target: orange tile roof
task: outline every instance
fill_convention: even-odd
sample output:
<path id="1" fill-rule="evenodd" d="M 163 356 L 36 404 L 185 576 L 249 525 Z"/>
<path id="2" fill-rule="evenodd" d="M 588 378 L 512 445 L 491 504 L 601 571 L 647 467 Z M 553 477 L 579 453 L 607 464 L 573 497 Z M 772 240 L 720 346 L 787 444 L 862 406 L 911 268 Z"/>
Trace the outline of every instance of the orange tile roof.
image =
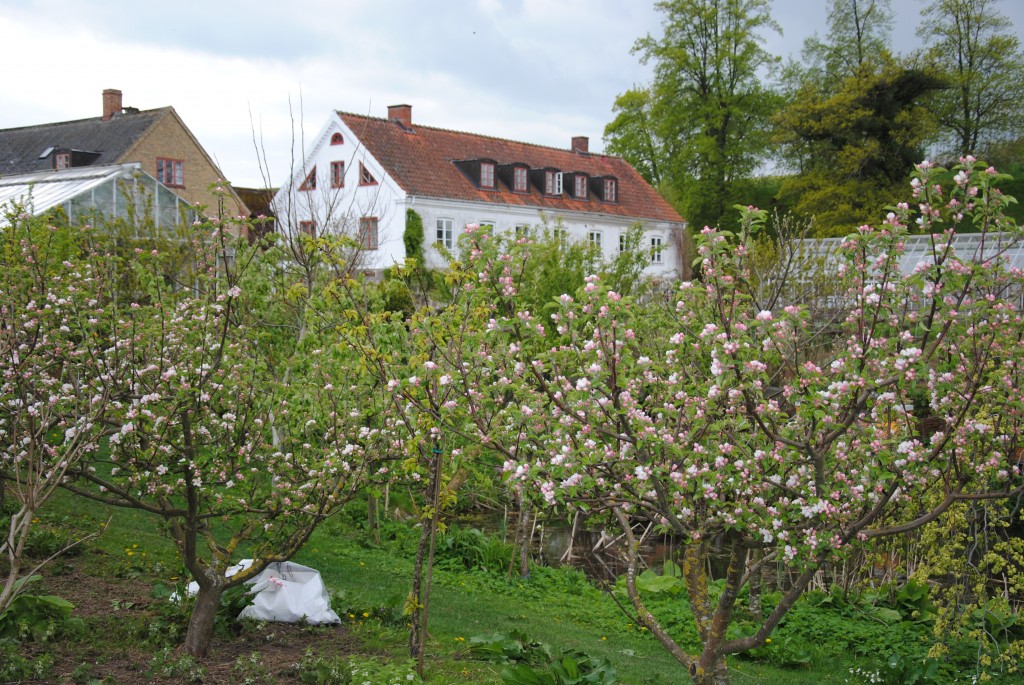
<path id="1" fill-rule="evenodd" d="M 338 115 L 398 185 L 411 195 L 509 205 L 522 205 L 552 212 L 590 212 L 631 218 L 683 223 L 682 217 L 623 159 L 602 154 L 584 153 L 474 134 L 412 124 L 408 130 L 394 121 L 338 111 Z M 479 189 L 453 162 L 475 159 L 493 160 L 498 164 L 522 163 L 533 169 L 553 168 L 563 172 L 581 172 L 591 177 L 614 176 L 618 182 L 618 203 L 604 202 L 589 192 L 589 200 L 576 200 L 568 192 L 558 197 L 546 196 L 530 183 L 528 193 L 514 193 L 499 179 L 494 190 Z"/>

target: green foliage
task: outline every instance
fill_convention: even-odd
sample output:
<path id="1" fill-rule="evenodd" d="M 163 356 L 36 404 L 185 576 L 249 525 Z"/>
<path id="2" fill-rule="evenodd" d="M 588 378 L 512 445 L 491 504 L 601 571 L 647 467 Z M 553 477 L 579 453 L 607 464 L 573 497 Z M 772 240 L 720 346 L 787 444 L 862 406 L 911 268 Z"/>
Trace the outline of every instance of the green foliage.
<path id="1" fill-rule="evenodd" d="M 240 685 L 257 685 L 270 684 L 276 682 L 263 663 L 259 652 L 252 652 L 247 655 L 242 655 L 237 658 L 231 669 L 233 674 L 238 678 L 237 682 Z"/>
<path id="2" fill-rule="evenodd" d="M 414 259 L 421 264 L 423 261 L 423 249 L 424 235 L 422 218 L 418 212 L 411 208 L 406 209 L 406 218 L 403 239 L 406 257 Z"/>
<path id="3" fill-rule="evenodd" d="M 21 682 L 30 680 L 39 681 L 44 681 L 51 675 L 54 664 L 54 656 L 48 652 L 28 657 L 21 653 L 19 641 L 10 638 L 0 637 L 0 682 L 8 683 Z"/>
<path id="4" fill-rule="evenodd" d="M 411 681 L 418 679 L 413 662 L 407 660 L 381 661 L 373 658 L 359 657 L 350 657 L 348 664 L 351 680 L 341 682 L 349 682 L 357 684 L 386 685 L 407 685 Z"/>
<path id="5" fill-rule="evenodd" d="M 450 566 L 454 564 L 469 569 L 477 569 L 487 572 L 503 572 L 508 569 L 512 559 L 513 547 L 496 536 L 487 534 L 476 528 L 465 528 L 453 524 L 438 540 L 435 552 L 439 567 Z"/>
<path id="6" fill-rule="evenodd" d="M 801 173 L 784 179 L 779 196 L 799 214 L 814 217 L 816 235 L 824 237 L 847 234 L 857 226 L 879 221 L 883 207 L 893 204 L 904 195 L 905 181 L 914 164 L 922 159 L 924 144 L 934 129 L 926 98 L 941 86 L 941 82 L 931 73 L 882 55 L 865 63 L 852 75 L 836 83 L 811 77 L 797 89 L 790 103 L 776 118 L 776 137 L 791 165 L 800 169 Z"/>
<path id="7" fill-rule="evenodd" d="M 84 626 L 82 620 L 70 617 L 74 606 L 62 598 L 50 595 L 33 595 L 24 593 L 16 596 L 0 615 L 0 638 L 22 641 L 46 642 L 71 632 L 83 630 Z"/>
<path id="8" fill-rule="evenodd" d="M 404 627 L 407 623 L 408 619 L 403 610 L 405 596 L 401 594 L 395 594 L 380 602 L 368 606 L 355 601 L 345 589 L 331 591 L 331 607 L 338 615 L 342 621 L 351 624 L 362 624 L 368 620 L 377 621 L 386 626 L 397 627 Z"/>
<path id="9" fill-rule="evenodd" d="M 148 675 L 164 678 L 173 679 L 177 682 L 188 683 L 202 683 L 205 677 L 205 668 L 193 657 L 189 655 L 178 655 L 172 647 L 165 647 L 154 654 L 149 664 Z"/>
<path id="10" fill-rule="evenodd" d="M 771 68 L 776 60 L 763 49 L 759 32 L 779 29 L 770 16 L 767 0 L 662 0 L 655 5 L 663 16 L 663 35 L 657 38 L 649 35 L 637 41 L 634 48 L 644 63 L 654 63 L 654 82 L 647 88 L 636 88 L 618 97 L 613 108 L 617 117 L 604 129 L 607 150 L 622 155 L 668 195 L 680 198 L 683 213 L 692 227 L 718 226 L 737 199 L 735 182 L 749 175 L 765 157 L 768 149 L 768 121 L 778 102 L 777 96 L 763 85 L 760 71 Z"/>
<path id="11" fill-rule="evenodd" d="M 476 659 L 510 663 L 501 673 L 502 681 L 507 685 L 579 685 L 585 683 L 599 683 L 603 685 L 613 685 L 617 682 L 614 670 L 606 658 L 597 659 L 577 651 L 565 651 L 558 654 L 547 644 L 531 640 L 521 631 L 514 630 L 507 633 L 498 633 L 488 636 L 474 636 L 469 641 L 469 653 Z"/>
<path id="12" fill-rule="evenodd" d="M 304 685 L 347 685 L 352 682 L 352 673 L 347 659 L 339 657 L 330 658 L 316 655 L 312 650 L 307 650 L 300 662 L 294 664 L 288 672 L 289 675 L 297 676 L 300 683 Z"/>
<path id="13" fill-rule="evenodd" d="M 936 97 L 933 106 L 942 128 L 942 142 L 947 153 L 955 157 L 971 154 L 985 154 L 991 144 L 1019 135 L 1024 119 L 1020 104 L 1024 96 L 1024 51 L 1009 19 L 999 12 L 993 0 L 932 0 L 922 12 L 923 19 L 917 33 L 925 41 L 927 58 L 946 80 L 948 88 Z"/>
<path id="14" fill-rule="evenodd" d="M 815 35 L 805 41 L 801 56 L 810 74 L 821 80 L 837 81 L 853 75 L 874 56 L 891 50 L 889 35 L 892 27 L 893 17 L 890 0 L 828 0 L 828 31 L 823 41 Z"/>

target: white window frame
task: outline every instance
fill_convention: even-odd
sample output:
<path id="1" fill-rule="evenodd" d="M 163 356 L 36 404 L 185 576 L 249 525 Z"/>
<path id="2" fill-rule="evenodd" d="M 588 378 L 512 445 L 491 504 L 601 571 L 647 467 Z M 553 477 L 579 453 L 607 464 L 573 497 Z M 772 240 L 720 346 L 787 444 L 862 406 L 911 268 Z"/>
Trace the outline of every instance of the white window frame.
<path id="1" fill-rule="evenodd" d="M 604 179 L 604 201 L 612 203 L 617 203 L 617 183 L 616 179 Z"/>
<path id="2" fill-rule="evenodd" d="M 454 247 L 454 219 L 448 218 L 438 218 L 436 224 L 436 242 L 443 246 L 446 250 L 451 251 Z"/>
<path id="3" fill-rule="evenodd" d="M 595 229 L 590 229 L 587 233 L 587 238 L 590 243 L 597 246 L 598 248 L 603 249 L 603 234 L 601 230 Z"/>
<path id="4" fill-rule="evenodd" d="M 561 172 L 545 171 L 545 194 L 550 195 L 561 195 L 563 191 L 563 177 Z"/>
<path id="5" fill-rule="evenodd" d="M 662 255 L 665 248 L 662 236 L 650 236 L 650 258 L 652 264 L 659 264 L 663 263 Z"/>

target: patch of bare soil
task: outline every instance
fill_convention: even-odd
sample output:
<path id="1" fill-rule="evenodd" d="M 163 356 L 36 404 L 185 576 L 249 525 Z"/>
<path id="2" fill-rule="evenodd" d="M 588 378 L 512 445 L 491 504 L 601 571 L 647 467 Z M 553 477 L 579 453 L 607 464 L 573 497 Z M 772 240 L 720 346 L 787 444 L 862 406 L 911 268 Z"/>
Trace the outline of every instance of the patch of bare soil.
<path id="1" fill-rule="evenodd" d="M 138 580 L 100 578 L 83 571 L 83 565 L 74 560 L 54 569 L 34 591 L 59 596 L 76 605 L 72 616 L 84 620 L 87 628 L 85 634 L 71 639 L 39 645 L 25 644 L 24 654 L 44 658 L 47 653 L 55 658 L 51 678 L 45 683 L 176 683 L 199 682 L 212 685 L 250 683 L 299 683 L 297 665 L 307 653 L 329 659 L 354 653 L 359 648 L 344 626 L 311 626 L 277 623 L 247 625 L 237 637 L 215 637 L 207 657 L 190 667 L 180 651 L 162 652 L 151 644 L 168 643 L 155 634 L 164 629 L 175 630 L 166 619 L 165 600 L 152 597 L 152 585 Z"/>

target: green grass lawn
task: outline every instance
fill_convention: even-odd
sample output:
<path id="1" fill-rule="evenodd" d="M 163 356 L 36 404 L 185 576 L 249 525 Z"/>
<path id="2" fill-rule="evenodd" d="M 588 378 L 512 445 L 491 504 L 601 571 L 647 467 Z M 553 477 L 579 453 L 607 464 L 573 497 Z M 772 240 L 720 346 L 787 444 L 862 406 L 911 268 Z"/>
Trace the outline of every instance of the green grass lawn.
<path id="1" fill-rule="evenodd" d="M 510 578 L 501 573 L 470 570 L 449 558 L 440 560 L 434 576 L 426 663 L 429 683 L 501 683 L 501 665 L 473 658 L 469 651 L 470 638 L 518 631 L 557 650 L 574 650 L 612 662 L 621 683 L 660 684 L 688 682 L 683 670 L 651 636 L 631 622 L 607 593 L 593 586 L 580 571 L 535 567 L 529 579 Z M 408 633 L 400 608 L 411 584 L 412 558 L 410 551 L 418 532 L 393 524 L 387 531 L 398 535 L 380 545 L 369 544 L 366 533 L 340 517 L 324 523 L 294 561 L 317 568 L 334 596 L 334 604 L 354 637 L 361 655 L 407 664 Z M 154 516 L 131 510 L 114 511 L 61 494 L 43 516 L 43 527 L 50 529 L 73 529 L 79 534 L 99 529 L 109 518 L 111 522 L 100 538 L 88 543 L 76 561 L 94 574 L 132 578 L 151 583 L 183 582 L 181 566 Z M 732 682 L 738 685 L 792 685 L 848 682 L 850 662 L 840 654 L 815 654 L 810 663 L 795 669 L 778 669 L 757 661 L 735 658 L 730 661 Z"/>

